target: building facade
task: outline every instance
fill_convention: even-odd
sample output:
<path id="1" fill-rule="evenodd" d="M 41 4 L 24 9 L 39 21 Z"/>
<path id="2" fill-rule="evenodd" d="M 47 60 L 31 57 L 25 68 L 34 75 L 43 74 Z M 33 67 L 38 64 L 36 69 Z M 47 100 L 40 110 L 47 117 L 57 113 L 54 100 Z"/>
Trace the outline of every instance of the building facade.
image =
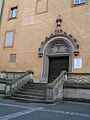
<path id="1" fill-rule="evenodd" d="M 22 72 L 30 69 L 34 71 L 35 80 L 38 80 L 42 82 L 51 82 L 59 75 L 62 70 L 65 70 L 72 73 L 90 73 L 90 59 L 89 61 L 90 55 L 89 53 L 90 49 L 90 1 L 88 0 L 22 0 L 12 0 L 14 1 L 9 0 L 5 0 L 3 13 L 2 18 L 1 30 L 0 35 L 0 68 L 1 70 L 14 71 Z"/>

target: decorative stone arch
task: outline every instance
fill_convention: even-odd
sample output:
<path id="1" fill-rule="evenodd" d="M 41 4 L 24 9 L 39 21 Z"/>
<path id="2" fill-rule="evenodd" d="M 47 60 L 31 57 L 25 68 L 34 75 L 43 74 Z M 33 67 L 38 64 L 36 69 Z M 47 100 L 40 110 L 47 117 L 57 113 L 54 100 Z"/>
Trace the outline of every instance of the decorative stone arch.
<path id="1" fill-rule="evenodd" d="M 63 32 L 61 28 L 60 28 L 62 20 L 61 20 L 60 16 L 59 16 L 56 21 L 57 25 L 57 28 L 54 33 L 51 33 L 50 37 L 46 37 L 44 41 L 44 42 L 41 43 L 41 47 L 39 49 L 39 57 L 43 57 L 43 65 L 41 74 L 40 79 L 41 82 L 43 82 L 47 83 L 48 81 L 49 65 L 49 57 L 67 56 L 69 56 L 69 72 L 72 72 L 72 68 L 73 60 L 72 61 L 74 54 L 76 57 L 79 53 L 79 44 L 78 44 L 76 39 L 72 37 L 71 33 L 69 36 L 66 32 Z"/>

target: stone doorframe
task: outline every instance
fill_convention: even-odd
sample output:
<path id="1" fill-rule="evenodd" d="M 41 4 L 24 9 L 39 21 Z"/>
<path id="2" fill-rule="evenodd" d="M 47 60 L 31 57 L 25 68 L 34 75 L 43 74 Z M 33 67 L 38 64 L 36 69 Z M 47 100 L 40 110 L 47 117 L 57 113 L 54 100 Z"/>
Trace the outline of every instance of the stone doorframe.
<path id="1" fill-rule="evenodd" d="M 39 57 L 43 57 L 43 61 L 42 70 L 40 78 L 40 82 L 42 82 L 47 83 L 48 81 L 49 65 L 49 57 L 56 57 L 65 56 L 69 56 L 69 72 L 72 72 L 73 58 L 75 54 L 76 57 L 79 53 L 79 44 L 78 44 L 76 39 L 74 38 L 73 38 L 71 34 L 69 36 L 65 31 L 64 33 L 60 27 L 61 26 L 60 23 L 61 21 L 60 16 L 59 16 L 56 21 L 57 25 L 57 28 L 54 33 L 51 33 L 50 37 L 46 37 L 44 41 L 44 42 L 41 43 L 41 47 L 39 49 Z"/>

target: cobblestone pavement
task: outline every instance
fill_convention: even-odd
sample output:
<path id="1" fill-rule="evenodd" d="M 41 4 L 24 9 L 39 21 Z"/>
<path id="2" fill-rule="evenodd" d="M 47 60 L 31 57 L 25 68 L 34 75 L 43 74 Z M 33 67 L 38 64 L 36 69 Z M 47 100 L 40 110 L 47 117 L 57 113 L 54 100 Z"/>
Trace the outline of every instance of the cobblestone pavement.
<path id="1" fill-rule="evenodd" d="M 8 100 L 0 99 L 0 120 L 90 120 L 90 104 L 88 103 L 82 103 L 68 102 L 60 103 L 50 104 L 46 104 L 30 103 L 22 103 L 11 100 Z"/>

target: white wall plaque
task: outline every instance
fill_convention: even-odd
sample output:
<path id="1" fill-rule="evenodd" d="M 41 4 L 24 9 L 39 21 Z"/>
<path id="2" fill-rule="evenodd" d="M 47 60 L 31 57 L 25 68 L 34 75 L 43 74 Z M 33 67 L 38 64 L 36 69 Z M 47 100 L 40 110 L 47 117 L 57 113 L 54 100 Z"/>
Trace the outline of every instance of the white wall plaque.
<path id="1" fill-rule="evenodd" d="M 14 32 L 7 32 L 6 35 L 5 47 L 10 46 L 12 46 L 13 42 L 13 40 Z"/>
<path id="2" fill-rule="evenodd" d="M 81 69 L 82 67 L 82 58 L 75 58 L 74 61 L 74 69 Z"/>

